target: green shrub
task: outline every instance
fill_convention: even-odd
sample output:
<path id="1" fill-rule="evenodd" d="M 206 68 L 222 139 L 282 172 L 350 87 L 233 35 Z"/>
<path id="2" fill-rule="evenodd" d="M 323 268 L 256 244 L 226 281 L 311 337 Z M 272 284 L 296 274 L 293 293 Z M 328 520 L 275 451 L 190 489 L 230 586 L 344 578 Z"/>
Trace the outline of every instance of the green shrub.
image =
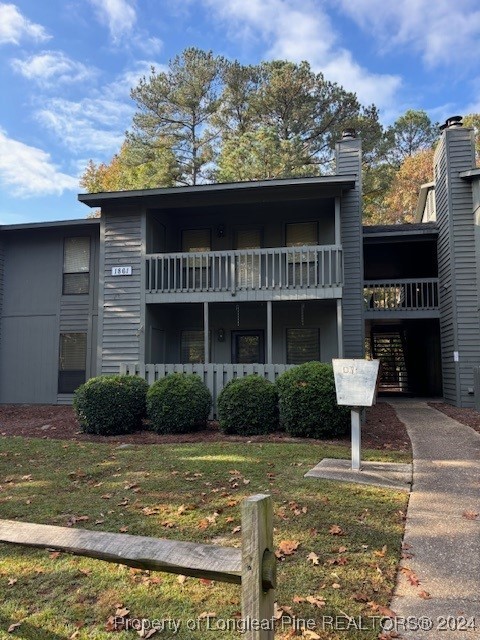
<path id="1" fill-rule="evenodd" d="M 148 385 L 144 379 L 135 376 L 125 375 L 114 375 L 112 376 L 100 376 L 92 378 L 78 388 L 74 393 L 73 408 L 84 432 L 102 435 L 113 435 L 127 433 L 139 428 L 146 413 L 146 397 Z"/>
<path id="2" fill-rule="evenodd" d="M 321 438 L 345 434 L 348 430 L 350 422 L 350 413 L 348 408 L 337 405 L 333 369 L 331 365 L 318 362 L 310 362 L 298 366 L 284 372 L 276 381 L 279 398 L 280 420 L 282 425 L 290 436 L 301 437 Z"/>
<path id="3" fill-rule="evenodd" d="M 242 378 L 233 379 L 223 389 L 218 398 L 218 411 L 220 427 L 226 433 L 234 433 L 244 435 L 268 434 L 278 428 L 278 397 L 275 385 L 258 375 L 253 374 Z"/>
<path id="4" fill-rule="evenodd" d="M 183 433 L 194 430 L 206 423 L 211 406 L 212 400 L 210 392 L 197 374 L 172 373 L 154 383 L 149 389 L 147 395 L 147 414 L 151 422 L 151 428 L 158 433 Z"/>

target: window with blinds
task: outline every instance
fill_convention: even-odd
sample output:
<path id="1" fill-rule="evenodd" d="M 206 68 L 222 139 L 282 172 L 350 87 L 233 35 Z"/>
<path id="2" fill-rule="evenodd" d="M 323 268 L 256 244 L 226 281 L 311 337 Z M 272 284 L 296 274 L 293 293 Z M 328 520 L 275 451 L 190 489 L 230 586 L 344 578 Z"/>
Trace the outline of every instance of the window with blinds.
<path id="1" fill-rule="evenodd" d="M 63 295 L 89 294 L 90 270 L 90 237 L 73 237 L 64 239 L 63 285 Z"/>
<path id="2" fill-rule="evenodd" d="M 236 268 L 237 279 L 236 286 L 239 288 L 255 288 L 260 286 L 259 280 L 260 266 L 260 256 L 254 253 L 237 256 L 237 270 Z M 245 229 L 236 231 L 235 242 L 235 249 L 240 250 L 257 249 L 261 247 L 261 231 L 258 229 Z"/>
<path id="3" fill-rule="evenodd" d="M 73 393 L 77 387 L 85 382 L 86 374 L 87 333 L 60 333 L 59 375 L 58 373 L 58 393 Z"/>
<path id="4" fill-rule="evenodd" d="M 182 251 L 191 253 L 194 252 L 207 252 L 211 250 L 211 235 L 209 229 L 188 229 L 183 231 L 182 236 Z"/>
<path id="5" fill-rule="evenodd" d="M 256 249 L 261 247 L 261 233 L 260 229 L 247 229 L 243 230 L 237 230 L 236 235 L 235 248 L 239 250 L 244 249 Z"/>
<path id="6" fill-rule="evenodd" d="M 287 364 L 292 364 L 296 365 L 315 360 L 320 360 L 320 333 L 318 329 L 314 328 L 298 328 L 293 329 L 287 329 L 286 335 L 287 349 Z"/>
<path id="7" fill-rule="evenodd" d="M 297 247 L 314 245 L 318 245 L 318 237 L 317 222 L 305 222 L 303 223 L 292 223 L 286 225 L 286 247 Z"/>
<path id="8" fill-rule="evenodd" d="M 204 353 L 205 355 L 204 346 L 204 330 L 185 330 L 181 332 L 181 362 L 185 364 L 203 363 L 205 360 Z"/>

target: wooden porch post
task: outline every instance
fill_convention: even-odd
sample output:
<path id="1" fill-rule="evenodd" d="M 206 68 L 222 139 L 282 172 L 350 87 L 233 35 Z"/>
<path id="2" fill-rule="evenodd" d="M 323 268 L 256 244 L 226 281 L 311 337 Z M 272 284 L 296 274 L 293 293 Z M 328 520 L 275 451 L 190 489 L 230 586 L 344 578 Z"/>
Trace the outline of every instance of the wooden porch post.
<path id="1" fill-rule="evenodd" d="M 204 320 L 204 363 L 209 365 L 209 309 L 208 302 L 203 302 Z"/>
<path id="2" fill-rule="evenodd" d="M 273 364 L 273 335 L 272 337 L 273 330 L 272 307 L 272 301 L 267 301 L 266 306 L 267 304 L 267 353 L 266 364 Z"/>

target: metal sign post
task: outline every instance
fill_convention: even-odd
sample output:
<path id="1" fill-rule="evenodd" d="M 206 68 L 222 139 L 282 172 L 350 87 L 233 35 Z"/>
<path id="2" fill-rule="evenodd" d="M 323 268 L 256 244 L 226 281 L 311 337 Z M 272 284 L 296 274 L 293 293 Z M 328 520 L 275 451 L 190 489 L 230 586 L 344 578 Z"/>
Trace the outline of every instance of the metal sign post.
<path id="1" fill-rule="evenodd" d="M 361 407 L 371 406 L 375 403 L 379 364 L 379 360 L 332 359 L 334 373 L 337 399 L 338 405 L 351 406 L 351 467 L 353 471 L 361 471 L 361 430 L 360 417 Z"/>

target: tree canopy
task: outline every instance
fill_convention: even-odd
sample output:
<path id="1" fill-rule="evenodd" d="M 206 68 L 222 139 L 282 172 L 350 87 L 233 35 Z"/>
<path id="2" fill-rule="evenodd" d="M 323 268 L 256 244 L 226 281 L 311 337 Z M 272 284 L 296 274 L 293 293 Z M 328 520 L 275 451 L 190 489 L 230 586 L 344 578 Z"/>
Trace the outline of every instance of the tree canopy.
<path id="1" fill-rule="evenodd" d="M 188 48 L 171 60 L 165 70 L 152 69 L 148 77 L 144 76 L 130 94 L 136 107 L 131 126 L 119 151 L 108 164 L 89 161 L 80 183 L 89 192 L 110 191 L 217 182 L 226 182 L 329 174 L 333 169 L 334 146 L 345 128 L 354 128 L 362 138 L 363 157 L 364 221 L 369 224 L 406 221 L 412 218 L 420 185 L 432 179 L 432 151 L 439 135 L 438 124 L 431 121 L 426 111 L 408 110 L 387 128 L 382 127 L 375 105 L 361 105 L 355 94 L 312 70 L 308 62 L 296 63 L 278 60 L 252 65 L 244 65 L 196 48 Z M 474 127 L 477 134 L 477 158 L 480 158 L 480 114 L 472 114 L 464 118 L 465 125 Z"/>

